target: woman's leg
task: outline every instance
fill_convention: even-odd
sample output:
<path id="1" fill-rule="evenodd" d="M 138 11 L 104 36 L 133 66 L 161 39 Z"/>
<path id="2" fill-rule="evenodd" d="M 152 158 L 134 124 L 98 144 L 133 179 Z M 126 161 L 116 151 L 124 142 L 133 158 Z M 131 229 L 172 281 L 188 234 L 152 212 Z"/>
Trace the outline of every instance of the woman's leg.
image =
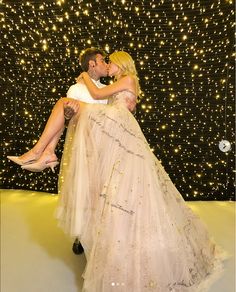
<path id="1" fill-rule="evenodd" d="M 42 161 L 46 162 L 51 161 L 56 161 L 57 159 L 57 157 L 55 153 L 55 149 L 62 134 L 64 129 L 64 126 L 63 129 L 58 131 L 53 137 L 41 154 L 37 162 L 42 162 Z"/>
<path id="2" fill-rule="evenodd" d="M 65 118 L 64 117 L 64 105 L 71 101 L 80 103 L 79 102 L 69 98 L 60 98 L 55 105 L 47 122 L 43 132 L 41 136 L 37 142 L 32 149 L 27 152 L 19 157 L 23 164 L 26 163 L 31 160 L 37 160 L 47 148 L 48 152 L 53 151 L 53 154 L 55 149 L 55 148 L 60 137 L 64 129 Z"/>
<path id="3" fill-rule="evenodd" d="M 31 171 L 38 172 L 43 170 L 46 168 L 50 167 L 54 173 L 54 167 L 60 163 L 57 161 L 57 157 L 55 153 L 55 149 L 62 133 L 63 131 L 60 130 L 59 132 L 55 134 L 38 159 L 32 163 L 23 165 L 22 168 Z"/>
<path id="4" fill-rule="evenodd" d="M 43 153 L 52 154 L 56 153 L 55 152 L 56 147 L 61 136 L 64 130 L 64 126 L 63 129 L 59 131 L 54 136 L 44 150 Z"/>

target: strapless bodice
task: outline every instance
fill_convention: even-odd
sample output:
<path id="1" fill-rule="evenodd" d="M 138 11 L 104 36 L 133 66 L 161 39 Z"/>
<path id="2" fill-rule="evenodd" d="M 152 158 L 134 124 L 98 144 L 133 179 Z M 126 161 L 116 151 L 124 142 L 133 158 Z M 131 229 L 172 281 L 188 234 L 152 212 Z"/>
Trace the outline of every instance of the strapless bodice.
<path id="1" fill-rule="evenodd" d="M 137 99 L 136 95 L 130 91 L 126 90 L 119 92 L 113 95 L 109 100 L 109 104 L 117 104 L 122 105 L 128 108 L 130 107 L 130 104 L 135 104 Z"/>

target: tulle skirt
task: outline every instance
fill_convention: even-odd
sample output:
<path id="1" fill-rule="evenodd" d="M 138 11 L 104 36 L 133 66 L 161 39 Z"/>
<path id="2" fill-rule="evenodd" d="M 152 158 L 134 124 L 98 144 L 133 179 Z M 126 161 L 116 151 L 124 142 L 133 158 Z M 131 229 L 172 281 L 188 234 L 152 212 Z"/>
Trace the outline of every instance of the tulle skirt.
<path id="1" fill-rule="evenodd" d="M 210 238 L 205 226 L 186 204 L 161 164 L 152 152 L 135 118 L 124 106 L 117 104 L 110 105 L 86 105 L 82 107 L 80 113 L 71 120 L 68 129 L 61 166 L 59 181 L 59 201 L 57 216 L 61 227 L 73 237 L 78 237 L 84 248 L 87 261 L 84 277 L 83 292 L 143 292 L 147 291 L 168 292 L 208 291 L 211 282 L 219 276 L 222 270 L 221 253 L 216 245 Z"/>

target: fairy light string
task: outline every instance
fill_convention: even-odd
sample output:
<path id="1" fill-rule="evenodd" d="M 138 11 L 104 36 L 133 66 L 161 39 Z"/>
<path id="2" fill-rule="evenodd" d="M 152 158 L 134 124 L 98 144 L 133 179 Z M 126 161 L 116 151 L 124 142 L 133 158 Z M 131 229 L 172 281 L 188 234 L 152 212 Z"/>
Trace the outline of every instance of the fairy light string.
<path id="1" fill-rule="evenodd" d="M 2 77 L 2 146 L 3 167 L 1 174 L 3 187 L 38 190 L 57 193 L 57 176 L 48 170 L 41 173 L 31 173 L 24 171 L 6 160 L 6 155 L 19 155 L 30 149 L 38 138 L 43 129 L 54 103 L 63 96 L 80 72 L 78 58 L 80 51 L 88 47 L 99 45 L 110 52 L 122 49 L 128 51 L 136 62 L 143 93 L 141 102 L 138 106 L 136 116 L 152 149 L 160 160 L 185 199 L 198 200 L 217 200 L 234 199 L 233 174 L 233 151 L 224 154 L 217 148 L 224 128 L 228 139 L 232 144 L 234 140 L 234 62 L 235 52 L 231 50 L 234 43 L 234 1 L 226 0 L 208 1 L 130 0 L 51 1 L 5 1 L 1 0 L 0 20 L 2 36 Z M 56 154 L 60 157 L 63 149 L 63 136 Z M 225 63 L 229 65 L 225 71 Z"/>

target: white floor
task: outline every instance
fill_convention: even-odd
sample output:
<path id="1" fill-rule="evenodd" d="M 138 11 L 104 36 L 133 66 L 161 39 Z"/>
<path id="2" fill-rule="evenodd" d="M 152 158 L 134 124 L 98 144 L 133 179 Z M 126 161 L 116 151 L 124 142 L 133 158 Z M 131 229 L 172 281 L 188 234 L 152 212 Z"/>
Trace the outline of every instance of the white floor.
<path id="1" fill-rule="evenodd" d="M 69 239 L 57 226 L 57 222 L 54 218 L 54 212 L 56 205 L 57 197 L 50 194 L 37 192 L 16 190 L 1 190 L 1 292 L 81 292 L 82 282 L 81 276 L 85 266 L 85 257 L 82 255 L 78 256 L 73 254 L 71 250 L 73 240 Z M 188 202 L 189 206 L 203 219 L 208 226 L 210 232 L 218 243 L 222 245 L 232 256 L 225 264 L 226 269 L 222 278 L 216 282 L 209 292 L 235 292 L 235 263 L 234 259 L 235 249 L 235 202 Z"/>

